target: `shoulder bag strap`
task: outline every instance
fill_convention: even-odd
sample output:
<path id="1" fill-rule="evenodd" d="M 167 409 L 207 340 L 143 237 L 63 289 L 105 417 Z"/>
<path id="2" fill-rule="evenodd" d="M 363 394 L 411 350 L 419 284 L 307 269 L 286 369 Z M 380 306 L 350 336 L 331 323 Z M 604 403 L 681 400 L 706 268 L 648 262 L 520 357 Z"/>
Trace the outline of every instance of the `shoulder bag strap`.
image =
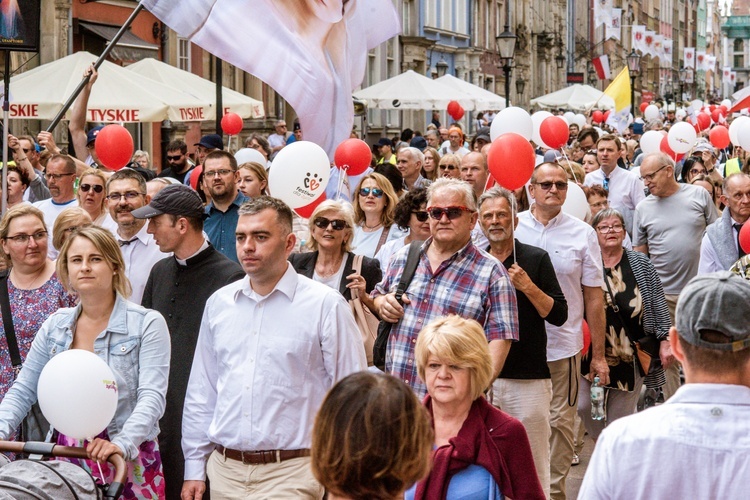
<path id="1" fill-rule="evenodd" d="M 391 226 L 384 226 L 382 231 L 381 236 L 376 247 L 375 251 L 373 255 L 377 254 L 380 249 L 387 240 Z"/>
<path id="2" fill-rule="evenodd" d="M 395 294 L 395 298 L 400 302 L 414 275 L 419 261 L 419 254 L 423 241 L 411 241 L 408 254 L 404 269 Z"/>
<path id="3" fill-rule="evenodd" d="M 361 270 L 362 266 L 363 256 L 355 253 L 352 264 L 352 271 L 357 274 L 361 274 Z M 359 292 L 355 287 L 351 289 L 351 296 L 353 300 L 357 300 L 359 297 Z"/>
<path id="4" fill-rule="evenodd" d="M 16 371 L 20 369 L 22 362 L 15 333 L 10 305 L 10 301 L 8 289 L 8 278 L 9 272 L 3 272 L 0 276 L 0 310 L 2 314 L 4 328 L 8 346 L 9 353 L 12 365 Z"/>

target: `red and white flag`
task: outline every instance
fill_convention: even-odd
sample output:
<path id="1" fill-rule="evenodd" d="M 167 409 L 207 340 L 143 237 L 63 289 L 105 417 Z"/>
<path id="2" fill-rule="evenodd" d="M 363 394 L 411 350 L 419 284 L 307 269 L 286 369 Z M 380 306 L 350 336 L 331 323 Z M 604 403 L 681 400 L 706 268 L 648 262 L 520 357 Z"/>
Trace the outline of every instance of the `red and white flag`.
<path id="1" fill-rule="evenodd" d="M 371 0 L 316 2 L 294 0 L 142 0 L 143 6 L 176 32 L 209 52 L 266 82 L 292 106 L 299 117 L 305 140 L 317 143 L 332 157 L 338 144 L 350 136 L 354 115 L 352 92 L 362 83 L 369 51 L 400 32 L 400 20 L 392 0 Z"/>
<path id="2" fill-rule="evenodd" d="M 592 61 L 598 77 L 601 80 L 609 79 L 611 77 L 608 56 L 605 54 L 600 56 L 593 59 Z"/>

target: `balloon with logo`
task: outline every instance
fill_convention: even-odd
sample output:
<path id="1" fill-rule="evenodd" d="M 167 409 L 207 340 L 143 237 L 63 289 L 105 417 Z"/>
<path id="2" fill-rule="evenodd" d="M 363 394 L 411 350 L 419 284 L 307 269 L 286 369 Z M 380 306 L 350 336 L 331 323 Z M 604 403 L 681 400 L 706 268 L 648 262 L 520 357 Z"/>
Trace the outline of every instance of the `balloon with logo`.
<path id="1" fill-rule="evenodd" d="M 221 127 L 223 132 L 231 136 L 236 135 L 240 133 L 243 127 L 243 120 L 239 115 L 235 113 L 231 112 L 224 114 L 221 120 Z"/>
<path id="2" fill-rule="evenodd" d="M 513 133 L 523 136 L 527 141 L 532 139 L 533 131 L 533 123 L 530 116 L 527 111 L 519 107 L 507 107 L 498 113 L 491 123 L 490 134 L 492 141 L 507 133 Z"/>
<path id="3" fill-rule="evenodd" d="M 54 356 L 46 363 L 39 377 L 37 393 L 39 405 L 45 417 L 55 429 L 70 437 L 78 439 L 90 439 L 101 433 L 114 417 L 118 399 L 118 389 L 114 373 L 106 362 L 90 351 L 79 349 L 70 349 Z"/>
<path id="4" fill-rule="evenodd" d="M 538 111 L 531 115 L 532 125 L 532 137 L 531 139 L 536 145 L 545 147 L 550 148 L 550 146 L 545 144 L 541 138 L 539 134 L 540 127 L 542 122 L 547 118 L 554 115 L 547 111 Z M 585 125 L 585 119 L 584 122 Z"/>
<path id="5" fill-rule="evenodd" d="M 493 178 L 503 187 L 510 190 L 514 190 L 524 186 L 531 176 L 535 166 L 536 156 L 533 148 L 527 139 L 517 133 L 506 133 L 492 141 L 487 157 L 488 167 Z"/>
<path id="6" fill-rule="evenodd" d="M 337 167 L 345 171 L 347 175 L 354 176 L 364 173 L 370 165 L 372 153 L 370 147 L 362 140 L 355 138 L 351 138 L 344 141 L 337 147 L 334 157 L 334 162 Z"/>
<path id="7" fill-rule="evenodd" d="M 581 187 L 572 181 L 568 181 L 568 187 L 566 199 L 562 207 L 563 212 L 584 221 L 590 213 L 590 208 L 585 194 Z"/>
<path id="8" fill-rule="evenodd" d="M 553 116 L 545 118 L 540 127 L 540 136 L 546 145 L 553 149 L 558 149 L 565 145 L 569 138 L 569 128 L 564 119 L 557 116 Z"/>
<path id="9" fill-rule="evenodd" d="M 730 139 L 728 130 L 724 125 L 719 125 L 711 129 L 709 133 L 709 139 L 712 145 L 717 148 L 722 149 L 726 148 L 730 143 Z"/>
<path id="10" fill-rule="evenodd" d="M 278 152 L 274 160 L 269 176 L 269 189 L 272 195 L 282 200 L 293 209 L 308 205 L 318 198 L 325 190 L 330 176 L 330 163 L 326 152 L 318 145 L 309 141 L 296 141 L 286 146 Z"/>
<path id="11" fill-rule="evenodd" d="M 646 108 L 644 112 L 644 116 L 646 120 L 659 120 L 660 116 L 659 108 L 655 105 L 649 104 Z"/>
<path id="12" fill-rule="evenodd" d="M 670 149 L 676 153 L 685 153 L 691 149 L 696 140 L 697 136 L 693 127 L 689 124 L 685 122 L 679 122 L 672 125 L 667 136 Z"/>
<path id="13" fill-rule="evenodd" d="M 323 202 L 327 199 L 325 190 L 318 198 L 308 205 L 301 207 L 295 208 L 294 211 L 301 217 L 306 219 L 310 218 L 315 209 Z"/>
<path id="14" fill-rule="evenodd" d="M 134 151 L 134 143 L 129 131 L 121 125 L 117 124 L 110 124 L 101 129 L 96 137 L 95 150 L 100 162 L 106 167 L 111 170 L 119 170 L 125 166 L 131 161 Z"/>

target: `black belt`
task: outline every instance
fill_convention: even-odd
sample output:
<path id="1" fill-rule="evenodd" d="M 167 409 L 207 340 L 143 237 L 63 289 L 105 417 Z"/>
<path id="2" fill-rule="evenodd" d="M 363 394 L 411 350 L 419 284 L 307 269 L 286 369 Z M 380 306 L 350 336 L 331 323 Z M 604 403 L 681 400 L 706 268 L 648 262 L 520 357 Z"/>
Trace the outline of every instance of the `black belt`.
<path id="1" fill-rule="evenodd" d="M 277 463 L 296 458 L 306 457 L 310 457 L 310 449 L 286 450 L 241 451 L 240 450 L 228 449 L 218 444 L 215 449 L 226 458 L 239 461 L 246 465 Z"/>

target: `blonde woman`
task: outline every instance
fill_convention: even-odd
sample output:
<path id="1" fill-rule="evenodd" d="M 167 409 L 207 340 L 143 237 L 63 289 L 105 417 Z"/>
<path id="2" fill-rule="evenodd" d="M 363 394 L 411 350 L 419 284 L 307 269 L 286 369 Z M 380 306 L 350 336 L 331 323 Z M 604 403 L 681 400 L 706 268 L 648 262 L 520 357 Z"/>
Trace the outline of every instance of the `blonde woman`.
<path id="1" fill-rule="evenodd" d="M 262 195 L 268 195 L 267 189 L 268 185 L 268 176 L 265 167 L 256 162 L 246 162 L 238 166 L 239 177 L 238 186 L 239 191 L 249 198 L 255 198 Z"/>
<path id="2" fill-rule="evenodd" d="M 85 210 L 89 215 L 94 225 L 100 226 L 113 232 L 117 231 L 117 224 L 111 217 L 107 208 L 106 187 L 107 177 L 100 170 L 93 168 L 89 168 L 82 173 L 78 187 L 77 195 L 79 206 Z M 56 245 L 55 248 L 61 248 Z"/>
<path id="3" fill-rule="evenodd" d="M 389 180 L 383 175 L 376 173 L 371 173 L 362 178 L 355 192 L 354 206 L 355 220 L 354 237 L 352 245 L 356 253 L 372 258 L 386 242 L 402 237 L 406 234 L 394 224 L 395 208 L 398 202 L 398 198 Z"/>
<path id="4" fill-rule="evenodd" d="M 57 248 L 61 248 L 69 236 L 74 232 L 85 227 L 93 225 L 90 215 L 82 207 L 69 207 L 62 211 L 55 220 L 53 228 L 53 245 Z"/>

